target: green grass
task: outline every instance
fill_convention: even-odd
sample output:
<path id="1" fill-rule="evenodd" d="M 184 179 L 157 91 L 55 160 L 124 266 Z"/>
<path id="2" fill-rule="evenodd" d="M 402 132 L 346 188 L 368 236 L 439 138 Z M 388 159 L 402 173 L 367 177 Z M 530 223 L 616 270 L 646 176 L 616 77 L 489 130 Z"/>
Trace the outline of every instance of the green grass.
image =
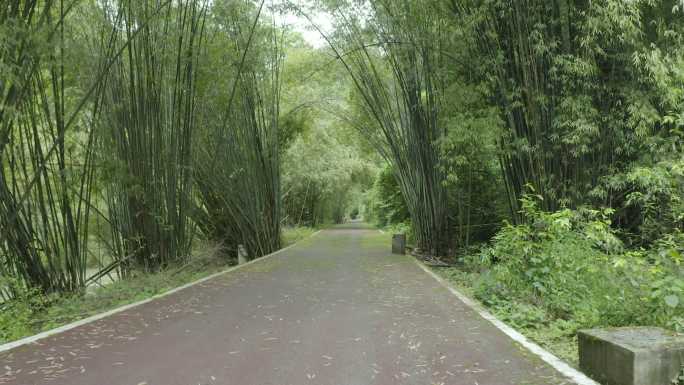
<path id="1" fill-rule="evenodd" d="M 295 227 L 286 227 L 282 229 L 282 239 L 283 247 L 289 246 L 303 239 L 307 238 L 313 234 L 318 230 L 310 227 L 298 226 Z"/>
<path id="2" fill-rule="evenodd" d="M 514 300 L 508 300 L 494 303 L 481 303 L 495 316 L 517 330 L 528 338 L 551 352 L 574 367 L 578 367 L 578 354 L 576 337 L 568 333 L 564 320 L 554 320 L 539 307 L 518 302 Z M 481 273 L 466 271 L 455 267 L 445 268 L 435 268 L 431 269 L 444 278 L 460 291 L 475 301 L 475 286 L 481 277 Z"/>

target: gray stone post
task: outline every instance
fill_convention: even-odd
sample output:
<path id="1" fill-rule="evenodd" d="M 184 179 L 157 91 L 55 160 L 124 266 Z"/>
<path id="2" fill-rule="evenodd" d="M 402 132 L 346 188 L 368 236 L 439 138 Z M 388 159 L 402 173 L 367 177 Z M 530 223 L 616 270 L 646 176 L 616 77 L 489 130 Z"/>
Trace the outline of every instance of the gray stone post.
<path id="1" fill-rule="evenodd" d="M 243 264 L 247 262 L 247 251 L 244 245 L 238 245 L 238 263 L 239 265 Z"/>
<path id="2" fill-rule="evenodd" d="M 406 235 L 404 234 L 394 234 L 392 238 L 392 253 L 395 254 L 400 254 L 402 255 L 406 253 Z"/>
<path id="3" fill-rule="evenodd" d="M 684 335 L 673 333 L 660 328 L 650 327 L 626 327 L 618 328 L 583 330 L 578 332 L 580 367 L 582 371 L 602 384 L 609 385 L 670 385 L 681 370 L 684 363 Z"/>

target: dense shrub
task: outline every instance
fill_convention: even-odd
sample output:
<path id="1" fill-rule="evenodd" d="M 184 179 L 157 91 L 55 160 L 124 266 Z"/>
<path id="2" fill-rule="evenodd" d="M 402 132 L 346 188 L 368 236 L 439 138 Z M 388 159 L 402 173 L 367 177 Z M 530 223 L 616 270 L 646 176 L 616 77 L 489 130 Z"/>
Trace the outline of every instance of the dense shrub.
<path id="1" fill-rule="evenodd" d="M 482 301 L 493 306 L 507 306 L 511 300 L 541 307 L 552 319 L 569 321 L 567 332 L 573 334 L 577 329 L 598 326 L 657 325 L 680 331 L 684 329 L 684 270 L 682 266 L 682 234 L 676 233 L 662 239 L 652 250 L 626 251 L 611 227 L 608 217 L 612 214 L 610 210 L 566 210 L 550 213 L 540 211 L 534 198 L 528 196 L 523 199 L 523 213 L 527 220 L 524 224 L 507 226 L 494 237 L 492 244 L 481 252 L 479 261 L 469 263 L 483 263 L 485 271 L 476 285 L 475 294 Z M 541 322 L 537 314 L 531 322 Z"/>
<path id="2" fill-rule="evenodd" d="M 604 183 L 593 191 L 594 195 L 601 197 L 606 196 L 610 190 L 614 199 L 613 206 L 617 208 L 614 216 L 617 226 L 624 231 L 624 237 L 630 244 L 642 246 L 649 246 L 668 234 L 684 230 L 684 157 L 671 156 L 652 165 L 647 164 L 634 166 L 625 173 L 620 173 L 604 178 Z M 675 143 L 674 139 L 671 144 Z"/>
<path id="3" fill-rule="evenodd" d="M 3 296 L 0 302 L 0 343 L 17 339 L 33 333 L 32 327 L 35 322 L 35 313 L 40 311 L 47 307 L 51 299 L 57 298 L 57 294 L 46 295 L 40 292 L 40 290 L 35 288 L 26 288 L 18 279 L 0 276 L 0 288 L 7 289 L 11 288 L 12 295 L 7 297 Z"/>

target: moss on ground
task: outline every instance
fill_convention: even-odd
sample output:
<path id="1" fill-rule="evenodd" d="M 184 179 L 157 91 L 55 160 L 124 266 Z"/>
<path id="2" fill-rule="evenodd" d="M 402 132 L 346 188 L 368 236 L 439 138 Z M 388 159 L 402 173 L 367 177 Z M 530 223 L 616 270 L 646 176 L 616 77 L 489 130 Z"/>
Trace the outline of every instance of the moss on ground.
<path id="1" fill-rule="evenodd" d="M 368 250 L 376 249 L 380 246 L 388 248 L 388 254 L 390 254 L 391 240 L 392 238 L 390 234 L 386 233 L 379 232 L 370 233 L 362 238 L 361 242 L 361 246 L 365 249 L 370 249 Z"/>
<path id="2" fill-rule="evenodd" d="M 309 237 L 316 232 L 316 229 L 309 227 L 298 226 L 296 227 L 284 227 L 282 230 L 282 242 L 284 248 L 298 242 Z"/>

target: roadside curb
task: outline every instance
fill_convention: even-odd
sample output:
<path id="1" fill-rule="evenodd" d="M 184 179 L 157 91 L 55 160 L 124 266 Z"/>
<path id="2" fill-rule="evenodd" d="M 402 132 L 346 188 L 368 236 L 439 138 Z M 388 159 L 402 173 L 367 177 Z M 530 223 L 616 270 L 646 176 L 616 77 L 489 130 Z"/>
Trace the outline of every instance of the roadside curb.
<path id="1" fill-rule="evenodd" d="M 226 274 L 248 266 L 274 257 L 298 245 L 303 241 L 313 238 L 324 230 L 319 230 L 309 236 L 300 240 L 293 244 L 269 254 L 240 265 L 233 266 L 227 269 L 181 286 L 175 288 L 143 300 L 126 305 L 101 313 L 52 329 L 27 337 L 0 345 L 0 353 L 8 351 L 18 347 L 33 343 L 41 340 L 108 317 L 148 303 L 164 297 L 168 296 Z"/>
<path id="2" fill-rule="evenodd" d="M 461 292 L 443 278 L 438 275 L 422 262 L 412 256 L 408 256 L 423 270 L 451 292 L 455 296 L 462 302 L 476 312 L 483 318 L 491 323 L 510 338 L 537 356 L 564 376 L 578 385 L 599 385 L 599 384 L 557 357 L 553 354 L 530 340 L 519 332 L 506 324 L 494 316 L 479 303 Z"/>

